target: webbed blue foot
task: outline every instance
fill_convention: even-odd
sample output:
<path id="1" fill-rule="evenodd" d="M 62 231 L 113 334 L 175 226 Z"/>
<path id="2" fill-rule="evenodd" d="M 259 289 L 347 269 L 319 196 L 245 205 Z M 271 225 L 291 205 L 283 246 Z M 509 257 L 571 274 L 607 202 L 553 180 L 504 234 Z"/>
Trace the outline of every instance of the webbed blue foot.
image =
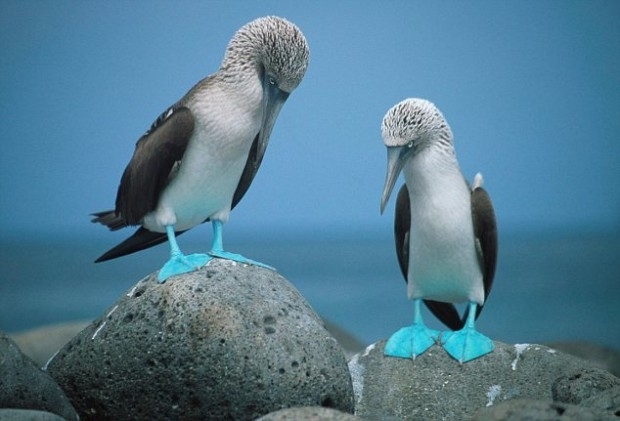
<path id="1" fill-rule="evenodd" d="M 212 259 L 211 256 L 204 254 L 194 254 L 188 255 L 178 254 L 171 257 L 160 270 L 158 274 L 158 281 L 161 283 L 165 282 L 170 277 L 181 274 L 191 272 L 200 268 L 206 264 Z"/>
<path id="2" fill-rule="evenodd" d="M 392 335 L 387 342 L 384 348 L 384 355 L 394 357 L 413 359 L 420 355 L 438 341 L 439 332 L 428 328 L 424 324 L 414 323 L 413 325 L 402 328 Z"/>
<path id="3" fill-rule="evenodd" d="M 198 269 L 206 264 L 212 259 L 209 255 L 203 254 L 184 255 L 181 251 L 176 241 L 176 238 L 173 226 L 165 226 L 170 248 L 170 258 L 159 271 L 158 276 L 158 281 L 162 283 L 172 276 L 190 272 Z"/>
<path id="4" fill-rule="evenodd" d="M 388 340 L 384 348 L 384 355 L 392 357 L 414 359 L 423 353 L 434 344 L 438 341 L 439 332 L 428 328 L 423 322 L 420 311 L 420 298 L 414 301 L 414 321 L 412 325 L 407 327 L 402 328 L 392 335 Z"/>
<path id="5" fill-rule="evenodd" d="M 461 330 L 444 332 L 441 337 L 441 345 L 451 356 L 462 364 L 487 354 L 494 350 L 494 346 L 493 341 L 476 330 L 474 326 L 476 310 L 476 303 L 470 303 L 469 314 L 465 325 Z"/>
<path id="6" fill-rule="evenodd" d="M 274 268 L 260 262 L 249 259 L 239 254 L 228 252 L 223 250 L 222 229 L 223 223 L 216 219 L 212 220 L 213 234 L 213 239 L 212 248 L 209 254 L 212 257 L 235 261 L 244 264 L 252 265 L 261 267 L 272 270 L 276 270 Z"/>

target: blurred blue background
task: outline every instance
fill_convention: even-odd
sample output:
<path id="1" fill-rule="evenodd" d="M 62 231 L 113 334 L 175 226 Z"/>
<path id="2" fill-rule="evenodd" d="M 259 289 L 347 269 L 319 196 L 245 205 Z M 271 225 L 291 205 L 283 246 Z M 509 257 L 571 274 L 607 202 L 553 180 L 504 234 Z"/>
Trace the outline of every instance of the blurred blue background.
<path id="1" fill-rule="evenodd" d="M 79 262 L 82 281 L 114 266 L 92 265 L 92 259 L 130 234 L 130 230 L 112 234 L 89 222 L 89 213 L 113 207 L 118 182 L 137 140 L 159 114 L 205 76 L 217 70 L 229 39 L 240 26 L 257 17 L 272 14 L 288 18 L 302 28 L 311 48 L 308 72 L 279 115 L 263 165 L 249 192 L 233 213 L 223 233 L 228 247 L 236 251 L 252 239 L 263 248 L 283 242 L 320 244 L 312 250 L 337 257 L 343 248 L 324 246 L 330 242 L 368 243 L 368 254 L 394 260 L 381 265 L 391 268 L 381 289 L 393 288 L 394 300 L 405 301 L 405 289 L 393 256 L 392 231 L 393 199 L 384 216 L 379 216 L 379 201 L 385 175 L 385 150 L 380 135 L 381 118 L 392 105 L 407 97 L 424 97 L 436 103 L 451 125 L 462 170 L 469 180 L 480 170 L 497 211 L 501 240 L 520 237 L 524 247 L 543 244 L 551 234 L 557 241 L 547 248 L 556 254 L 565 237 L 587 236 L 590 251 L 620 234 L 620 3 L 616 1 L 483 1 L 315 2 L 255 1 L 107 2 L 1 0 L 0 5 L 0 225 L 3 265 L 14 270 L 0 281 L 0 294 L 5 313 L 0 319 L 0 330 L 24 326 L 9 321 L 8 305 L 24 295 L 11 282 L 45 284 L 45 274 L 27 275 L 22 266 L 38 262 L 27 246 L 45 238 L 48 252 L 59 244 L 98 243 L 92 253 Z M 580 244 L 547 271 L 581 257 L 586 277 L 597 270 L 606 272 L 601 281 L 607 297 L 620 298 L 617 241 L 610 240 L 603 263 L 587 259 Z M 143 270 L 156 270 L 168 254 L 164 246 L 156 253 L 125 257 L 128 266 L 150 259 Z M 210 227 L 201 227 L 183 237 L 182 243 L 199 242 L 205 249 L 210 243 Z M 514 253 L 512 263 L 527 266 L 533 261 L 518 252 L 521 243 L 506 243 Z M 604 307 L 604 322 L 620 322 L 616 306 Z M 21 265 L 13 254 L 17 243 L 26 244 Z M 406 307 L 395 326 L 408 322 L 410 307 Z M 516 287 L 513 279 L 496 280 L 496 284 Z M 253 258 L 262 253 L 251 247 L 244 253 Z M 498 276 L 509 277 L 503 270 L 501 250 Z M 126 273 L 125 289 L 137 280 Z M 356 263 L 333 269 L 332 276 Z M 553 287 L 551 294 L 573 286 Z M 280 268 L 290 262 L 268 262 Z M 62 268 L 79 265 L 61 261 Z M 571 304 L 559 300 L 566 311 Z"/>

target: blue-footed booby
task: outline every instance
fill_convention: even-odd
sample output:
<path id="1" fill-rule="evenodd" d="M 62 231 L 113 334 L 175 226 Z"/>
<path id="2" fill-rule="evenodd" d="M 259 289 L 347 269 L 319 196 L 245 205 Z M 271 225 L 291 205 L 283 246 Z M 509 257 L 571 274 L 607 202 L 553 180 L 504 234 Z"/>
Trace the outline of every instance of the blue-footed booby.
<path id="1" fill-rule="evenodd" d="M 407 99 L 393 106 L 386 114 L 382 123 L 382 137 L 387 150 L 387 174 L 381 201 L 381 214 L 385 208 L 400 172 L 404 173 L 406 183 L 401 188 L 397 198 L 394 224 L 397 256 L 401 270 L 406 280 L 408 296 L 414 303 L 414 319 L 412 325 L 401 329 L 391 336 L 385 346 L 384 354 L 391 357 L 414 358 L 438 341 L 450 355 L 461 363 L 469 361 L 491 352 L 494 348 L 493 341 L 475 330 L 475 322 L 490 292 L 495 271 L 497 252 L 497 232 L 494 212 L 490 198 L 482 186 L 482 177 L 478 172 L 470 188 L 462 174 L 457 161 L 451 129 L 442 114 L 434 104 L 424 99 Z M 440 332 L 430 329 L 424 324 L 420 310 L 421 300 L 452 331 Z M 468 302 L 462 320 L 453 303 Z"/>
<path id="2" fill-rule="evenodd" d="M 214 257 L 265 266 L 242 256 L 224 251 L 222 240 L 222 224 L 227 222 L 230 212 L 246 193 L 262 161 L 275 121 L 284 102 L 301 81 L 308 66 L 309 50 L 305 37 L 297 26 L 280 17 L 264 17 L 252 21 L 238 30 L 229 43 L 221 66 L 217 72 L 200 81 L 177 102 L 162 113 L 137 142 L 134 153 L 121 178 L 114 210 L 95 213 L 93 222 L 99 222 L 114 230 L 133 225 L 140 225 L 139 229 L 130 237 L 98 258 L 99 262 L 129 254 L 169 240 L 171 257 L 158 273 L 160 283 L 172 276 L 198 269 Z M 176 236 L 206 221 L 211 221 L 213 230 L 212 248 L 208 254 L 183 255 L 177 243 Z"/>

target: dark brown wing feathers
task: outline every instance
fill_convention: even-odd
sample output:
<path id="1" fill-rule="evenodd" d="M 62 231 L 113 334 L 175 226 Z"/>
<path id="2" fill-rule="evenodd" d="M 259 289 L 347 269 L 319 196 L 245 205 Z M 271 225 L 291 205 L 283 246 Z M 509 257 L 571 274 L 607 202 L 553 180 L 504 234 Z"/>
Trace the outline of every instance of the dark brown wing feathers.
<path id="1" fill-rule="evenodd" d="M 190 110 L 185 107 L 172 107 L 157 119 L 149 131 L 138 140 L 134 154 L 123 174 L 118 190 L 116 202 L 116 213 L 120 215 L 127 225 L 138 225 L 146 214 L 155 209 L 160 194 L 168 183 L 170 173 L 176 162 L 181 160 L 193 131 L 194 121 Z"/>

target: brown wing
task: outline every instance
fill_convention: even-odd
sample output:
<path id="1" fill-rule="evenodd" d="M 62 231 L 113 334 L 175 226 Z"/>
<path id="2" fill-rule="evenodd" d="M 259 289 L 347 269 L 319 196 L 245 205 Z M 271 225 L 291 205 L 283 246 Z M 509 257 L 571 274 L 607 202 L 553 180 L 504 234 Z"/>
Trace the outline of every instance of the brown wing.
<path id="1" fill-rule="evenodd" d="M 168 183 L 170 174 L 175 164 L 181 160 L 193 131 L 194 127 L 194 122 L 191 112 L 188 108 L 173 106 L 163 113 L 155 122 L 149 131 L 138 140 L 133 156 L 122 176 L 117 195 L 115 213 L 121 216 L 126 225 L 138 225 L 146 214 L 155 209 L 159 196 Z"/>
<path id="2" fill-rule="evenodd" d="M 474 229 L 474 234 L 477 244 L 478 253 L 483 275 L 483 280 L 485 296 L 485 303 L 489 296 L 494 278 L 496 267 L 498 248 L 498 238 L 496 220 L 494 211 L 490 197 L 483 187 L 478 186 L 473 189 L 471 195 L 472 218 Z M 478 306 L 476 318 L 482 310 L 483 306 Z"/>

